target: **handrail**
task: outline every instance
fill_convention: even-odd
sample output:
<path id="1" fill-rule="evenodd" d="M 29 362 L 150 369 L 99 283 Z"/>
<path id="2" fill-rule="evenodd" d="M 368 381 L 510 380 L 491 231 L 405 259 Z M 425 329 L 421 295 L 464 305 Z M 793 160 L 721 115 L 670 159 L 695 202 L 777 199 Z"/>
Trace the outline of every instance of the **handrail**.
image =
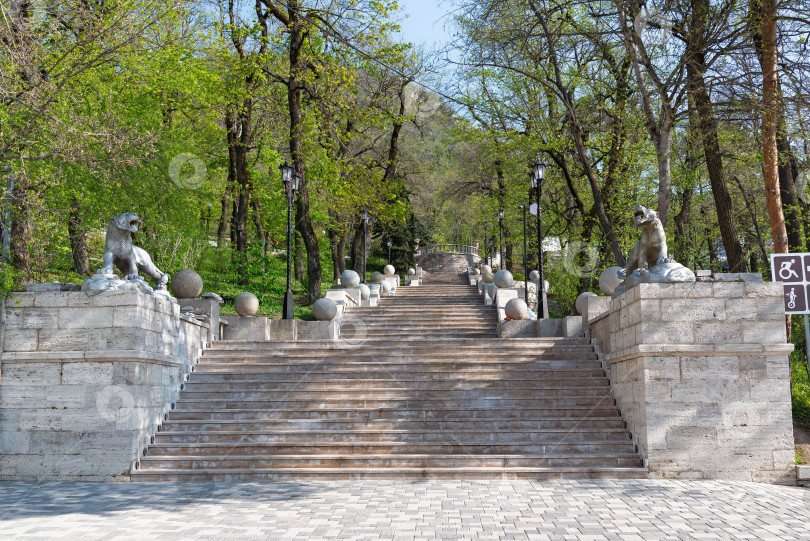
<path id="1" fill-rule="evenodd" d="M 480 256 L 479 248 L 470 245 L 456 244 L 437 244 L 421 247 L 417 250 L 417 255 L 424 255 L 434 253 L 448 253 L 469 254 L 481 257 Z"/>

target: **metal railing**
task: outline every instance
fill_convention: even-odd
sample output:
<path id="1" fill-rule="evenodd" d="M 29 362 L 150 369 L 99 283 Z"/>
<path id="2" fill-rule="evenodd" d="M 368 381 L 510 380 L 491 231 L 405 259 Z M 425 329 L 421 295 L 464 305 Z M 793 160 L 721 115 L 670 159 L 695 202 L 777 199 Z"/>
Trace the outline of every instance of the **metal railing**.
<path id="1" fill-rule="evenodd" d="M 434 253 L 447 253 L 470 254 L 480 257 L 479 249 L 474 246 L 459 244 L 437 244 L 428 246 L 420 247 L 417 252 L 417 255 L 424 255 Z"/>

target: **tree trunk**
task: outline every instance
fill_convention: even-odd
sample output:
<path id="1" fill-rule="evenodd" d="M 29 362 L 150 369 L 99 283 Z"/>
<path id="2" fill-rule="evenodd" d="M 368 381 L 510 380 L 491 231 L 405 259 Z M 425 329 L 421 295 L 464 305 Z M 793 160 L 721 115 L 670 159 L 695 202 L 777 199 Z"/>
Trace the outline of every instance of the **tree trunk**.
<path id="1" fill-rule="evenodd" d="M 229 219 L 228 218 L 230 214 L 229 209 L 231 193 L 232 193 L 232 185 L 230 181 L 230 175 L 229 173 L 228 181 L 225 192 L 221 199 L 221 214 L 219 219 L 219 223 L 217 231 L 218 246 L 222 246 L 224 242 L 226 235 L 228 232 Z"/>
<path id="2" fill-rule="evenodd" d="M 254 224 L 256 228 L 257 238 L 262 247 L 262 252 L 266 255 L 268 251 L 268 245 L 262 220 L 262 217 L 258 201 L 251 190 L 251 204 Z"/>
<path id="3" fill-rule="evenodd" d="M 756 14 L 761 21 L 761 53 L 759 57 L 763 73 L 763 110 L 762 133 L 764 179 L 766 200 L 775 253 L 787 253 L 789 249 L 786 226 L 784 217 L 779 183 L 778 164 L 777 133 L 779 113 L 778 80 L 777 17 L 777 0 L 763 0 L 760 5 L 761 13 Z"/>
<path id="4" fill-rule="evenodd" d="M 30 236 L 30 230 L 28 218 L 28 182 L 23 175 L 18 175 L 12 193 L 11 251 L 12 263 L 22 276 L 25 281 L 29 282 L 33 281 L 32 257 L 29 250 Z"/>
<path id="5" fill-rule="evenodd" d="M 729 192 L 718 138 L 717 125 L 709 93 L 706 87 L 704 75 L 707 68 L 704 54 L 706 26 L 709 8 L 708 0 L 692 0 L 692 24 L 690 30 L 688 48 L 693 49 L 688 56 L 687 67 L 688 84 L 691 97 L 689 105 L 694 107 L 698 120 L 698 125 L 718 219 L 719 226 L 729 265 L 729 272 L 744 272 L 746 264 L 736 226 L 731 198 Z"/>
<path id="6" fill-rule="evenodd" d="M 679 212 L 674 217 L 676 232 L 674 247 L 674 256 L 675 260 L 689 267 L 691 262 L 692 240 L 690 227 L 691 211 L 693 196 L 693 188 L 689 186 L 681 190 L 681 207 Z"/>
<path id="7" fill-rule="evenodd" d="M 299 176 L 299 188 L 296 199 L 296 229 L 300 234 L 307 253 L 307 304 L 313 304 L 321 295 L 321 285 L 322 275 L 319 245 L 311 218 L 303 148 L 303 115 L 301 103 L 301 96 L 304 85 L 303 80 L 304 72 L 307 68 L 307 58 L 302 54 L 305 44 L 304 22 L 299 15 L 301 8 L 299 0 L 288 0 L 289 32 L 290 36 L 289 53 L 290 73 L 288 83 L 288 104 L 290 119 L 290 149 L 295 171 Z"/>
<path id="8" fill-rule="evenodd" d="M 84 275 L 88 275 L 92 274 L 87 246 L 86 232 L 83 226 L 82 210 L 80 205 L 78 199 L 74 198 L 72 202 L 68 220 L 68 227 L 69 239 L 71 247 L 74 269 L 78 273 Z"/>
<path id="9" fill-rule="evenodd" d="M 794 170 L 794 156 L 785 132 L 783 109 L 780 106 L 780 120 L 777 132 L 777 149 L 779 157 L 778 175 L 779 175 L 780 194 L 785 215 L 786 228 L 790 252 L 799 252 L 803 251 L 802 234 L 802 223 L 801 210 L 798 201 L 794 183 L 798 172 Z"/>
<path id="10" fill-rule="evenodd" d="M 302 280 L 305 270 L 305 260 L 306 252 L 300 232 L 294 230 L 294 276 L 296 280 Z"/>

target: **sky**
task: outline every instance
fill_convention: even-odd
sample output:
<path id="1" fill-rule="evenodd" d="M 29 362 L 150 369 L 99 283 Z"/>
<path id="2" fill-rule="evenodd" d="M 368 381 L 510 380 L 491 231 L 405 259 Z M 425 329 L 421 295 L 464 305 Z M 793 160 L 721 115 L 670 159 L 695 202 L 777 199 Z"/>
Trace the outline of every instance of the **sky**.
<path id="1" fill-rule="evenodd" d="M 444 27 L 448 18 L 442 19 L 452 7 L 448 0 L 399 0 L 402 20 L 400 22 L 403 41 L 408 41 L 417 44 L 423 43 L 429 46 L 441 47 L 451 38 Z"/>

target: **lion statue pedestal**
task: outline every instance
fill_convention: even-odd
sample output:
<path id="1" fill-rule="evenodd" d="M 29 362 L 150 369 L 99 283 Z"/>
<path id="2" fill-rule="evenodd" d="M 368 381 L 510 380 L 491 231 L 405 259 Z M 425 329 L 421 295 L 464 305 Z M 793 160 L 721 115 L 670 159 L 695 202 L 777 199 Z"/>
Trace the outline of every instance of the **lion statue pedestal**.
<path id="1" fill-rule="evenodd" d="M 632 249 L 625 268 L 617 274 L 624 279 L 613 291 L 612 297 L 620 295 L 632 287 L 641 283 L 682 283 L 695 282 L 696 278 L 691 270 L 667 257 L 667 246 L 665 234 L 662 223 L 658 217 L 657 212 L 642 205 L 636 205 L 634 210 L 635 226 L 642 229 L 641 237 Z"/>
<path id="2" fill-rule="evenodd" d="M 170 276 L 156 267 L 146 251 L 132 244 L 132 234 L 138 232 L 139 217 L 134 213 L 122 213 L 114 218 L 109 222 L 105 241 L 104 266 L 91 277 L 84 281 L 81 289 L 90 296 L 106 291 L 115 291 L 132 290 L 152 295 L 157 294 L 176 301 L 167 291 L 167 286 Z M 156 284 L 154 289 L 147 284 L 139 274 L 140 270 L 155 280 Z M 114 271 L 117 267 L 123 274 L 124 278 L 118 277 Z"/>

